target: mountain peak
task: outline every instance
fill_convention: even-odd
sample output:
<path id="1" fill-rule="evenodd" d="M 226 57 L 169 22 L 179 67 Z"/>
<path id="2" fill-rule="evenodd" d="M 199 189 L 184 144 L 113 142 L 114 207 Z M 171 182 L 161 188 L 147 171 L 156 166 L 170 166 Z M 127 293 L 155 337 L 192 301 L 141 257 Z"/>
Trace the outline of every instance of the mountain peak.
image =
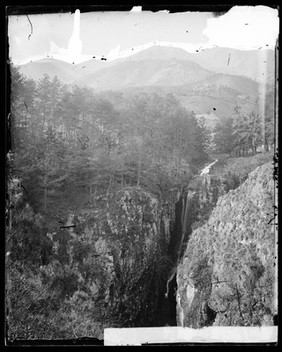
<path id="1" fill-rule="evenodd" d="M 181 48 L 174 47 L 170 46 L 160 46 L 156 45 L 154 46 L 153 46 L 138 52 L 134 54 L 129 57 L 127 57 L 127 60 L 132 60 L 136 61 L 148 59 L 154 60 L 158 59 L 159 60 L 173 60 L 171 59 L 185 60 L 189 59 L 189 55 L 188 52 Z"/>

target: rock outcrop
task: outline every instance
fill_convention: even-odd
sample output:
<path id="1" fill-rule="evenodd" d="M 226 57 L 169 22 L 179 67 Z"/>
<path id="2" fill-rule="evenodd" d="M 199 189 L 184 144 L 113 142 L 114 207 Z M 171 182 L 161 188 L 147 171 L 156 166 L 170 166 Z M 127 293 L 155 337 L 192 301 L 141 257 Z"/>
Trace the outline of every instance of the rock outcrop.
<path id="1" fill-rule="evenodd" d="M 265 325 L 273 325 L 273 317 L 277 312 L 275 290 L 275 272 L 276 258 L 274 225 L 271 221 L 273 210 L 273 197 L 274 183 L 272 177 L 272 166 L 270 162 L 254 170 L 242 185 L 220 197 L 207 222 L 202 226 L 195 229 L 190 236 L 186 250 L 177 271 L 177 325 L 198 328 L 211 325 L 218 326 L 224 326 L 240 325 L 244 326 Z"/>
<path id="2" fill-rule="evenodd" d="M 170 204 L 165 208 L 157 198 L 140 187 L 129 187 L 120 190 L 110 198 L 100 198 L 97 205 L 93 211 L 88 210 L 74 216 L 70 223 L 74 223 L 76 227 L 64 231 L 68 231 L 67 249 L 68 265 L 74 269 L 79 279 L 79 284 L 75 292 L 71 293 L 70 297 L 75 298 L 77 305 L 81 304 L 80 300 L 88 300 L 93 307 L 93 324 L 101 323 L 101 328 L 95 337 L 101 338 L 104 328 L 108 326 L 113 327 L 148 326 L 156 314 L 158 295 L 158 284 L 156 280 L 156 266 L 161 257 L 166 254 L 170 236 L 170 223 L 174 208 L 170 214 Z M 54 234 L 53 239 L 54 243 L 59 240 L 60 234 Z M 59 244 L 57 252 L 59 258 Z"/>

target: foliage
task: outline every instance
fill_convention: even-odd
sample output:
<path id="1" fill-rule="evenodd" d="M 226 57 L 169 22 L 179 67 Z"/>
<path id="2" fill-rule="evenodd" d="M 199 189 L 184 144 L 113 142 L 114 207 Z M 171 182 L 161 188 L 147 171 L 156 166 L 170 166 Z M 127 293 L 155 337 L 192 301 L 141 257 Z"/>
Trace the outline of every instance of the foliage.
<path id="1" fill-rule="evenodd" d="M 76 224 L 75 231 L 63 229 L 49 233 L 28 205 L 13 212 L 13 227 L 7 234 L 7 277 L 8 339 L 50 339 L 82 337 L 89 336 L 103 339 L 103 329 L 107 326 L 135 326 L 144 322 L 152 313 L 145 305 L 150 293 L 149 288 L 154 278 L 154 264 L 160 233 L 156 225 L 159 212 L 157 199 L 139 187 L 127 187 L 116 192 L 108 202 L 99 203 L 99 211 L 88 210 L 81 213 L 77 212 L 75 217 L 70 217 L 67 222 L 72 221 Z M 151 300 L 157 299 L 153 293 Z"/>
<path id="2" fill-rule="evenodd" d="M 265 106 L 264 110 L 260 109 L 258 113 L 255 109 L 249 112 L 245 111 L 242 107 L 238 106 L 235 107 L 233 116 L 230 116 L 225 119 L 218 122 L 214 129 L 214 133 L 215 153 L 227 153 L 231 155 L 243 156 L 248 155 L 251 151 L 254 156 L 257 152 L 258 148 L 262 148 L 266 151 L 268 151 L 270 146 L 272 146 L 274 142 L 274 94 L 272 91 L 268 91 L 265 98 Z"/>
<path id="3" fill-rule="evenodd" d="M 203 120 L 197 120 L 194 113 L 183 108 L 172 94 L 165 97 L 154 94 L 139 93 L 126 99 L 121 95 L 112 96 L 111 100 L 119 103 L 118 107 L 111 102 L 106 93 L 98 95 L 90 89 L 63 85 L 56 77 L 51 79 L 47 74 L 37 82 L 21 76 L 16 68 L 12 67 L 12 106 L 14 145 L 14 159 L 10 169 L 19 171 L 22 185 L 26 191 L 26 201 L 19 204 L 16 200 L 10 228 L 7 233 L 8 267 L 7 277 L 9 338 L 69 338 L 85 336 L 102 336 L 102 327 L 120 322 L 122 312 L 125 323 L 134 325 L 139 318 L 150 314 L 149 308 L 143 307 L 147 299 L 149 304 L 157 298 L 153 291 L 148 301 L 148 287 L 155 276 L 154 268 L 160 281 L 167 277 L 172 267 L 171 258 L 165 256 L 163 252 L 157 252 L 157 204 L 164 202 L 171 196 L 171 190 L 180 184 L 188 183 L 194 174 L 208 159 L 210 137 Z M 66 224 L 70 213 L 89 215 L 87 226 L 80 220 L 74 220 L 77 226 L 75 231 L 59 229 L 60 224 Z M 148 253 L 140 251 L 139 246 L 144 247 Z M 147 245 L 148 240 L 152 245 L 149 252 Z M 157 264 L 152 266 L 156 258 L 160 258 Z M 136 275 L 131 279 L 132 269 Z"/>
<path id="4" fill-rule="evenodd" d="M 214 135 L 215 151 L 218 153 L 226 153 L 231 154 L 234 148 L 234 144 L 235 144 L 232 125 L 232 120 L 229 118 L 225 119 L 227 120 L 223 120 L 218 123 L 215 127 L 215 137 Z"/>
<path id="5" fill-rule="evenodd" d="M 257 113 L 253 111 L 249 114 L 245 114 L 239 107 L 235 107 L 235 115 L 232 122 L 233 131 L 234 139 L 235 146 L 242 146 L 243 149 L 252 149 L 254 155 L 257 147 L 261 145 L 262 141 L 261 128 L 262 127 L 261 122 L 261 117 Z"/>
<path id="6" fill-rule="evenodd" d="M 273 158 L 273 153 L 269 151 L 264 153 L 259 153 L 254 156 L 248 156 L 244 158 L 232 158 L 226 157 L 218 163 L 216 163 L 211 173 L 216 176 L 225 178 L 229 183 L 230 181 L 238 185 L 242 184 L 244 180 L 245 181 L 248 176 L 248 174 L 255 170 L 259 166 L 261 166 L 267 162 L 271 161 Z M 237 187 L 231 187 L 228 189 L 233 189 Z"/>
<path id="7" fill-rule="evenodd" d="M 90 89 L 63 85 L 55 76 L 52 80 L 47 74 L 37 82 L 21 76 L 15 67 L 12 67 L 12 112 L 15 122 L 13 127 L 15 160 L 13 167 L 21 172 L 23 183 L 29 194 L 29 201 L 34 209 L 46 217 L 50 226 L 54 226 L 55 218 L 67 216 L 63 209 L 83 208 L 88 204 L 95 206 L 95 199 L 99 196 L 107 196 L 116 189 L 124 187 L 138 185 L 165 192 L 174 182 L 173 178 L 192 173 L 193 168 L 201 166 L 208 158 L 205 142 L 207 132 L 203 124 L 197 121 L 194 113 L 183 109 L 172 94 L 162 97 L 156 94 L 140 93 L 128 99 L 118 96 L 119 107 L 115 107 L 107 98 L 107 94 L 97 95 Z M 109 97 L 113 98 L 109 91 Z"/>

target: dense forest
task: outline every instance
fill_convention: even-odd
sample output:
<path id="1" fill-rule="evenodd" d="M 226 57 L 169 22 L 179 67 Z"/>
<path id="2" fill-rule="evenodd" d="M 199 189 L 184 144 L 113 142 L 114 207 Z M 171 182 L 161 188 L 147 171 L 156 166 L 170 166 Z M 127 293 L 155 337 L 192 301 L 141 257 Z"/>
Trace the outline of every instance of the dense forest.
<path id="1" fill-rule="evenodd" d="M 130 101 L 124 100 L 123 109 L 117 109 L 110 101 L 97 95 L 91 90 L 86 88 L 70 87 L 62 84 L 56 77 L 52 80 L 46 75 L 38 82 L 23 77 L 14 69 L 12 89 L 12 108 L 14 151 L 15 158 L 14 165 L 21 172 L 31 196 L 38 204 L 36 209 L 46 209 L 52 206 L 52 198 L 79 191 L 87 194 L 87 200 L 91 203 L 99 193 L 106 193 L 118 187 L 129 185 L 144 185 L 148 188 L 153 181 L 153 188 L 157 185 L 163 187 L 158 177 L 165 176 L 170 177 L 183 171 L 183 165 L 200 166 L 208 159 L 205 127 L 197 122 L 194 113 L 183 109 L 172 95 L 161 97 L 157 95 L 149 96 L 144 93 L 136 96 Z"/>
<path id="2" fill-rule="evenodd" d="M 107 319 L 103 314 L 103 307 L 95 305 L 91 300 L 91 294 L 99 289 L 90 281 L 93 270 L 103 273 L 90 240 L 82 229 L 77 227 L 73 236 L 63 228 L 74 225 L 68 214 L 79 214 L 86 209 L 99 212 L 102 200 L 106 205 L 118 191 L 130 188 L 141 188 L 164 200 L 171 189 L 189 181 L 206 163 L 212 161 L 214 156 L 221 153 L 242 156 L 257 152 L 263 145 L 267 151 L 273 144 L 273 112 L 270 107 L 272 103 L 267 104 L 264 136 L 262 132 L 262 119 L 256 112 L 246 113 L 238 106 L 233 116 L 227 117 L 211 131 L 206 128 L 205 121 L 183 107 L 173 94 L 165 95 L 140 93 L 128 98 L 114 92 L 96 93 L 94 89 L 65 85 L 56 77 L 51 79 L 47 74 L 37 82 L 22 75 L 11 65 L 11 116 L 12 150 L 8 155 L 9 165 L 8 196 L 11 210 L 7 216 L 6 258 L 8 267 L 7 280 L 10 338 L 72 338 L 77 336 L 94 335 L 98 325 L 93 324 L 93 314 L 101 322 Z M 269 92 L 268 103 L 273 98 Z"/>
<path id="3" fill-rule="evenodd" d="M 77 304 L 81 298 L 72 296 L 78 290 L 86 295 L 91 291 L 91 273 L 100 269 L 89 242 L 82 236 L 73 240 L 64 228 L 70 213 L 78 214 L 86 209 L 101 210 L 103 201 L 108 202 L 118 190 L 134 187 L 143 188 L 160 198 L 185 177 L 190 178 L 197 168 L 208 160 L 205 138 L 206 132 L 204 126 L 198 123 L 193 112 L 185 111 L 172 95 L 164 96 L 140 94 L 130 101 L 126 100 L 116 109 L 112 103 L 89 89 L 63 85 L 57 78 L 51 79 L 46 74 L 38 83 L 23 76 L 12 66 L 11 103 L 13 151 L 10 155 L 10 175 L 9 192 L 12 209 L 8 218 L 7 250 L 9 254 L 9 299 L 11 310 L 9 325 L 9 334 L 18 338 L 38 337 L 65 338 L 74 336 L 70 326 L 83 324 L 80 329 L 87 325 L 87 312 L 91 311 L 91 300 L 86 307 Z M 66 320 L 66 311 L 74 310 L 74 319 Z M 31 333 L 23 330 L 23 326 L 30 326 Z"/>

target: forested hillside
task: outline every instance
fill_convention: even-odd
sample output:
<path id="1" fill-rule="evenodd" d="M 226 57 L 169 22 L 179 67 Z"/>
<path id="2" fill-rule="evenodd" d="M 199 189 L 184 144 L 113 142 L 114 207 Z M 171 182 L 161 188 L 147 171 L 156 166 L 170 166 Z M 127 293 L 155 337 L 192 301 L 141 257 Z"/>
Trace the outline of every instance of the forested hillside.
<path id="1" fill-rule="evenodd" d="M 260 165 L 269 159 L 273 145 L 273 93 L 269 90 L 263 117 L 256 109 L 248 110 L 241 104 L 212 130 L 201 115 L 195 113 L 193 107 L 181 103 L 177 94 L 165 90 L 99 91 L 92 88 L 66 84 L 46 74 L 36 81 L 23 75 L 11 65 L 11 126 L 12 146 L 7 156 L 8 176 L 7 182 L 6 245 L 8 333 L 10 339 L 44 339 L 73 338 L 89 336 L 102 339 L 104 327 L 152 326 L 173 323 L 175 319 L 163 304 L 165 291 L 175 274 L 182 253 L 189 240 L 191 231 L 207 220 L 219 196 L 245 182 L 246 174 L 237 176 L 235 167 L 226 167 L 232 157 L 255 156 L 259 151 L 264 153 L 254 161 Z M 200 171 L 216 159 L 218 176 L 211 183 L 199 181 Z M 219 87 L 217 91 L 208 85 L 196 88 L 220 96 L 221 92 L 232 95 L 235 90 Z M 169 296 L 175 308 L 175 295 L 170 289 Z M 212 183 L 213 189 L 203 189 Z"/>
<path id="2" fill-rule="evenodd" d="M 183 109 L 172 95 L 161 97 L 155 94 L 149 96 L 144 93 L 134 96 L 129 100 L 123 100 L 123 108 L 117 108 L 112 103 L 96 94 L 90 89 L 76 87 L 72 88 L 62 84 L 56 77 L 51 80 L 47 74 L 37 82 L 23 77 L 14 69 L 12 92 L 12 111 L 15 160 L 13 165 L 19 170 L 32 203 L 36 211 L 47 213 L 56 203 L 56 210 L 59 215 L 61 207 L 76 206 L 95 203 L 95 197 L 108 194 L 117 188 L 137 185 L 144 186 L 156 192 L 160 192 L 165 182 L 169 182 L 176 175 L 180 176 L 184 170 L 189 174 L 194 168 L 203 164 L 208 158 L 205 142 L 205 128 L 197 122 L 194 112 Z"/>
<path id="3" fill-rule="evenodd" d="M 68 338 L 79 336 L 103 337 L 103 326 L 113 326 L 147 324 L 154 319 L 157 295 L 150 294 L 159 290 L 155 283 L 157 272 L 157 262 L 165 253 L 169 238 L 170 222 L 173 218 L 173 207 L 181 188 L 209 158 L 205 141 L 205 127 L 198 123 L 194 113 L 183 108 L 171 94 L 164 98 L 157 95 L 138 94 L 130 99 L 123 99 L 118 109 L 106 97 L 94 93 L 91 89 L 72 87 L 62 84 L 56 77 L 51 80 L 47 74 L 37 82 L 24 77 L 12 66 L 12 151 L 9 155 L 9 175 L 8 192 L 11 205 L 7 223 L 9 338 Z"/>
<path id="4" fill-rule="evenodd" d="M 256 51 L 242 51 L 225 48 L 215 48 L 203 50 L 197 53 L 189 53 L 182 49 L 170 47 L 162 47 L 156 45 L 127 57 L 114 60 L 100 59 L 94 56 L 91 60 L 78 64 L 63 62 L 59 60 L 48 58 L 18 66 L 20 73 L 30 78 L 37 80 L 42 79 L 44 74 L 48 74 L 51 80 L 56 76 L 64 83 L 80 87 L 94 88 L 96 93 L 111 90 L 129 97 L 136 95 L 144 91 L 149 94 L 156 93 L 164 98 L 169 93 L 173 94 L 185 109 L 192 111 L 197 115 L 205 115 L 208 126 L 215 127 L 214 119 L 223 123 L 234 113 L 234 109 L 237 105 L 247 113 L 255 112 L 263 116 L 263 111 L 258 111 L 258 100 L 263 101 L 262 90 L 267 89 L 266 106 L 273 105 L 274 77 L 274 50 Z"/>

